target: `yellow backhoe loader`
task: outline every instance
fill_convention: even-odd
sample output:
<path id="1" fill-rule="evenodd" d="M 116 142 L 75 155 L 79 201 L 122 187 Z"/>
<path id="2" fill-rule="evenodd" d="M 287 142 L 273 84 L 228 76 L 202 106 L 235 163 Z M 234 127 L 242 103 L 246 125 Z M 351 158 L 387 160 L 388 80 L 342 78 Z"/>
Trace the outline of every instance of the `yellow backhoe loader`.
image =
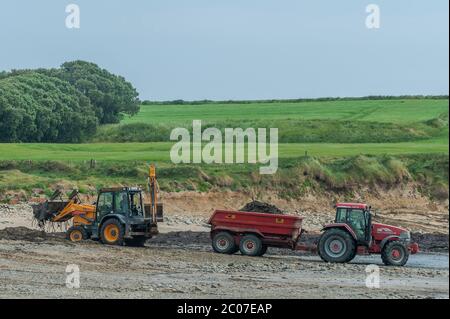
<path id="1" fill-rule="evenodd" d="M 33 213 L 40 226 L 44 226 L 46 222 L 60 223 L 71 222 L 72 226 L 66 231 L 67 239 L 75 242 L 87 239 L 100 240 L 103 244 L 117 245 L 143 246 L 146 240 L 158 233 L 157 223 L 163 221 L 163 204 L 158 202 L 158 196 L 159 188 L 157 183 L 155 166 L 151 165 L 149 169 L 148 184 L 149 203 L 144 205 L 143 190 L 138 187 L 118 187 L 101 189 L 98 194 L 97 201 L 93 204 L 86 204 L 82 203 L 76 190 L 71 193 L 67 200 L 63 200 L 61 191 L 56 191 L 46 202 L 33 206 Z"/>

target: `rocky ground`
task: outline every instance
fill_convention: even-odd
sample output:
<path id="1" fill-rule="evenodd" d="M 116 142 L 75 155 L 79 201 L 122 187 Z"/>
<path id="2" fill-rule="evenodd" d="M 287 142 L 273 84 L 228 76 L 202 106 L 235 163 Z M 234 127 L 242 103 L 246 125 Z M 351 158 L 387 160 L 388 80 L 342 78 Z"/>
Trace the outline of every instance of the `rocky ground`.
<path id="1" fill-rule="evenodd" d="M 63 230 L 56 228 L 40 231 L 32 223 L 30 207 L 26 205 L 1 205 L 0 210 L 0 298 L 227 298 L 420 298 L 449 298 L 448 235 L 415 233 L 422 247 L 427 247 L 428 252 L 412 256 L 406 267 L 384 267 L 379 256 L 357 257 L 351 264 L 326 264 L 315 255 L 303 254 L 282 249 L 270 249 L 264 257 L 246 257 L 239 254 L 229 256 L 213 253 L 209 240 L 206 214 L 192 214 L 168 213 L 165 222 L 160 224 L 160 235 L 148 241 L 143 248 L 106 246 L 94 241 L 72 243 L 65 240 Z M 66 283 L 66 267 L 71 264 L 78 265 L 80 272 L 80 288 L 67 288 Z M 367 266 L 372 264 L 379 266 L 380 274 L 380 288 L 366 288 Z M 314 231 L 306 235 L 304 240 L 312 242 L 318 238 Z"/>

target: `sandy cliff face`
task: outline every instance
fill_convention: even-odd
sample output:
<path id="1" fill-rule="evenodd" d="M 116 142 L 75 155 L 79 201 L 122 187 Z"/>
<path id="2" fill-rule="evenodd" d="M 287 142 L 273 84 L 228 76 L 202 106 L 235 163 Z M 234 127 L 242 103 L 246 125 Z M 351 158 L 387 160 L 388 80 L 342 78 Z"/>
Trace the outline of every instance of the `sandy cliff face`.
<path id="1" fill-rule="evenodd" d="M 334 204 L 339 201 L 364 202 L 371 205 L 376 213 L 375 220 L 405 227 L 415 232 L 448 234 L 449 222 L 449 201 L 435 201 L 421 194 L 413 184 L 388 190 L 379 188 L 370 188 L 361 189 L 350 194 L 342 195 L 324 192 L 320 193 L 307 193 L 300 197 L 289 199 L 280 198 L 276 193 L 260 191 L 260 195 L 256 199 L 271 203 L 288 213 L 304 216 L 304 228 L 313 231 L 319 231 L 323 224 L 327 223 L 334 218 Z M 239 209 L 252 200 L 256 196 L 243 192 L 224 191 L 208 192 L 204 193 L 192 191 L 183 191 L 181 192 L 164 192 L 160 193 L 160 199 L 164 204 L 166 216 L 182 216 L 207 219 L 214 209 L 226 209 L 235 210 Z M 13 218 L 15 226 L 30 226 L 31 218 L 31 209 L 29 205 L 24 205 L 19 203 L 31 203 L 46 200 L 43 194 L 33 197 L 26 197 L 19 193 L 18 202 L 13 205 L 0 205 L 0 228 L 14 226 L 8 224 Z M 90 202 L 96 201 L 95 196 L 81 196 L 83 201 Z"/>

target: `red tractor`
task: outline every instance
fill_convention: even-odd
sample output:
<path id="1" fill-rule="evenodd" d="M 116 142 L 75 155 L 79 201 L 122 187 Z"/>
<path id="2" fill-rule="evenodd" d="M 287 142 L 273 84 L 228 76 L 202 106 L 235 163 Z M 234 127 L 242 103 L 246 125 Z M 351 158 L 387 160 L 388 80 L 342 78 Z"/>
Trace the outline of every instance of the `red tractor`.
<path id="1" fill-rule="evenodd" d="M 324 226 L 322 234 L 317 245 L 305 245 L 300 242 L 303 232 L 302 225 L 303 217 L 280 214 L 270 214 L 264 213 L 221 210 L 216 210 L 208 222 L 211 226 L 211 238 L 214 251 L 225 254 L 233 254 L 240 250 L 242 255 L 253 256 L 260 256 L 264 255 L 268 247 L 288 248 L 300 251 L 316 251 L 325 262 L 343 263 L 351 261 L 356 255 L 381 254 L 383 262 L 387 265 L 404 266 L 411 254 L 417 253 L 419 248 L 417 244 L 411 242 L 410 232 L 402 228 L 372 222 L 372 217 L 369 206 L 365 204 L 345 203 L 340 203 L 336 205 L 335 223 Z"/>
<path id="2" fill-rule="evenodd" d="M 318 252 L 323 261 L 343 263 L 351 261 L 358 254 L 381 254 L 382 261 L 387 265 L 402 266 L 406 264 L 410 254 L 414 254 L 418 252 L 419 248 L 417 243 L 412 243 L 410 232 L 403 228 L 372 222 L 371 207 L 365 204 L 353 203 L 338 203 L 336 206 L 336 213 L 335 222 L 324 226 L 323 231 L 318 243 Z"/>

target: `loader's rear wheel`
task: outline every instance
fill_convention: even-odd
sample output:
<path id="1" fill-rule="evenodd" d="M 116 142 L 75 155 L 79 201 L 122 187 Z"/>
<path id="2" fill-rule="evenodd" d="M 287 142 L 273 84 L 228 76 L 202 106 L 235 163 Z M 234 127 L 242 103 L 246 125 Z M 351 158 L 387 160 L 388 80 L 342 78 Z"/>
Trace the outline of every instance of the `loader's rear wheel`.
<path id="1" fill-rule="evenodd" d="M 251 235 L 246 235 L 241 238 L 239 248 L 240 248 L 240 252 L 244 255 L 251 256 L 260 256 L 261 252 L 263 249 L 263 244 L 260 238 L 254 235 L 249 234 Z"/>
<path id="2" fill-rule="evenodd" d="M 86 232 L 84 228 L 80 226 L 73 226 L 69 228 L 66 233 L 66 238 L 71 241 L 74 242 L 78 242 L 83 240 L 88 239 L 87 233 Z"/>
<path id="3" fill-rule="evenodd" d="M 396 241 L 393 241 L 386 243 L 381 252 L 381 256 L 382 260 L 385 265 L 398 266 L 404 266 L 409 258 L 409 252 L 405 245 L 400 242 Z"/>
<path id="4" fill-rule="evenodd" d="M 124 239 L 123 240 L 124 234 L 124 228 L 122 224 L 116 219 L 109 219 L 102 225 L 101 230 L 101 239 L 104 244 L 111 245 L 123 245 Z"/>
<path id="5" fill-rule="evenodd" d="M 339 263 L 343 263 L 348 262 L 353 259 L 356 253 L 356 246 L 355 241 L 351 235 L 347 232 L 341 229 L 332 228 L 323 233 L 319 240 L 318 248 L 319 252 L 319 256 L 326 262 Z"/>
<path id="6" fill-rule="evenodd" d="M 213 236 L 212 242 L 212 246 L 215 252 L 219 253 L 228 254 L 233 254 L 238 251 L 238 247 L 235 243 L 234 237 L 229 233 L 227 232 L 219 232 Z"/>

